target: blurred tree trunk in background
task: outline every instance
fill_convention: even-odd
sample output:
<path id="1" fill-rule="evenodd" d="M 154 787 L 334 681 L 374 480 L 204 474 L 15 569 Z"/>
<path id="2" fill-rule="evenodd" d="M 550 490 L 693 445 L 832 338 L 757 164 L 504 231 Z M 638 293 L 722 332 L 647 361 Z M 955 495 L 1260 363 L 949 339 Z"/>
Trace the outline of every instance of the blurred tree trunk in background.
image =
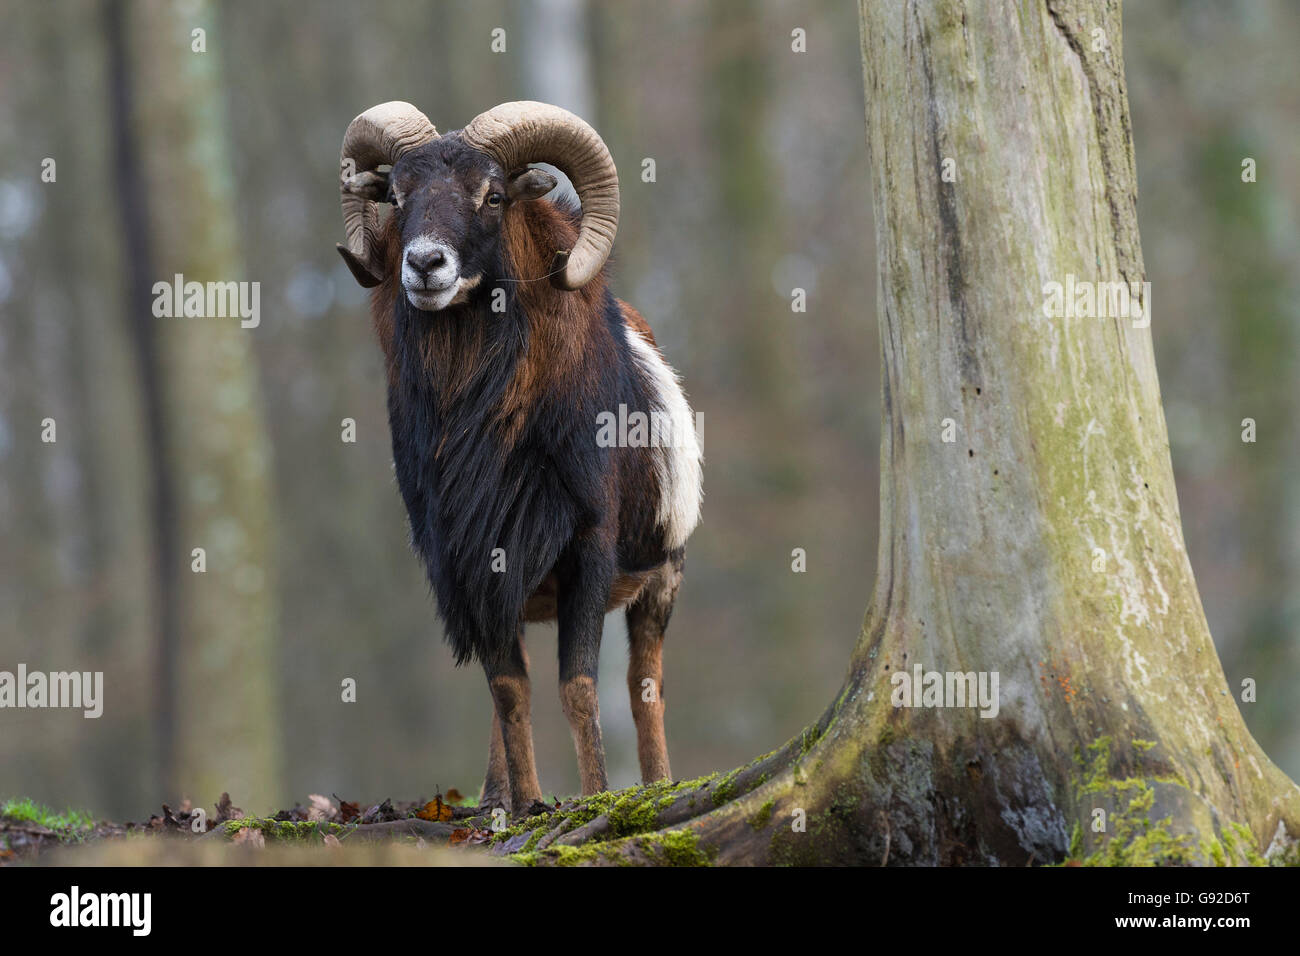
<path id="1" fill-rule="evenodd" d="M 743 579 L 754 580 L 755 555 L 784 569 L 794 569 L 794 548 L 811 555 L 812 573 L 790 571 L 777 577 L 776 586 L 751 591 L 755 619 L 746 637 L 762 671 L 780 673 L 792 655 L 806 653 L 787 638 L 819 618 L 820 588 L 827 578 L 812 523 L 796 502 L 804 498 L 817 463 L 808 420 L 793 414 L 800 377 L 791 344 L 799 324 L 817 320 L 814 312 L 793 310 L 794 287 L 776 288 L 774 268 L 789 239 L 781 176 L 773 158 L 773 130 L 785 121 L 775 112 L 778 90 L 770 60 L 796 57 L 787 41 L 790 25 L 771 4 L 754 4 L 746 0 L 718 0 L 708 7 L 708 30 L 716 45 L 705 76 L 704 127 L 712 153 L 719 264 L 702 301 L 717 301 L 718 311 L 741 318 L 742 327 L 688 316 L 704 327 L 698 334 L 705 347 L 717 350 L 725 390 L 748 409 L 746 432 L 732 437 L 713 431 L 714 440 L 735 440 L 740 457 L 734 470 L 707 469 L 705 487 L 726 488 L 728 494 L 710 499 L 710 511 L 733 507 L 737 514 L 763 515 L 731 554 L 718 556 Z M 705 458 L 709 461 L 710 414 L 704 413 Z M 768 534 L 780 545 L 769 553 L 757 541 Z"/>
<path id="2" fill-rule="evenodd" d="M 271 800 L 280 797 L 279 733 L 274 705 L 276 681 L 274 580 L 269 453 L 252 345 L 265 327 L 242 329 L 239 316 L 198 318 L 165 317 L 152 322 L 159 356 L 168 373 L 165 385 L 166 441 L 178 486 L 173 505 L 179 553 L 161 556 L 180 565 L 179 579 L 164 575 L 179 604 L 174 648 L 175 702 L 174 726 L 158 728 L 164 739 L 173 734 L 174 777 L 165 784 L 164 795 L 186 796 L 206 804 L 225 790 Z M 137 105 L 131 121 L 150 202 L 150 224 L 158 256 L 148 281 L 171 283 L 177 273 L 187 281 L 242 282 L 246 277 L 234 212 L 235 194 L 220 77 L 220 46 L 225 39 L 209 3 L 179 5 L 156 0 L 130 6 L 127 33 Z M 193 572 L 193 549 L 205 549 L 206 572 Z M 272 302 L 263 297 L 261 319 L 266 322 Z M 195 50 L 199 29 L 204 50 Z"/>
<path id="3" fill-rule="evenodd" d="M 136 639 L 152 616 L 140 613 L 148 552 L 135 530 L 143 524 L 138 503 L 136 374 L 125 351 L 113 295 L 120 272 L 111 251 L 119 241 L 114 198 L 106 168 L 103 42 L 98 29 L 68 29 L 85 8 L 55 1 L 3 17 L 10 46 L 0 57 L 7 71 L 0 85 L 0 128 L 23 132 L 0 145 L 0 470 L 0 659 L 0 670 L 25 661 L 30 668 L 105 671 L 108 700 L 101 719 L 63 718 L 49 711 L 6 711 L 0 736 L 0 797 L 58 788 L 59 801 L 112 810 L 135 804 L 152 783 L 146 772 L 152 755 L 143 753 L 148 726 L 128 687 L 147 684 Z M 42 441 L 44 419 L 57 422 L 57 442 Z M 58 64 L 57 81 L 35 64 Z"/>
<path id="4" fill-rule="evenodd" d="M 151 645 L 152 731 L 156 740 L 154 785 L 158 793 L 172 795 L 176 784 L 176 662 L 179 640 L 179 604 L 182 578 L 181 551 L 177 537 L 176 478 L 167 425 L 167 371 L 160 353 L 161 322 L 153 316 L 151 287 L 159 274 L 154 260 L 146 180 L 133 123 L 137 99 L 128 40 L 127 8 L 124 0 L 110 0 L 104 7 L 105 38 L 108 48 L 108 93 L 113 164 L 125 278 L 124 314 L 138 375 L 141 414 L 145 427 L 151 552 L 148 585 L 152 592 L 153 638 Z"/>
<path id="5" fill-rule="evenodd" d="M 578 115 L 597 128 L 601 128 L 601 118 L 596 114 L 589 43 L 588 12 L 586 0 L 527 0 L 516 4 L 526 84 L 529 98 L 558 105 Z M 551 200 L 564 199 L 577 206 L 577 197 L 565 175 L 559 187 L 550 196 Z M 554 173 L 557 169 L 549 164 L 539 164 Z"/>

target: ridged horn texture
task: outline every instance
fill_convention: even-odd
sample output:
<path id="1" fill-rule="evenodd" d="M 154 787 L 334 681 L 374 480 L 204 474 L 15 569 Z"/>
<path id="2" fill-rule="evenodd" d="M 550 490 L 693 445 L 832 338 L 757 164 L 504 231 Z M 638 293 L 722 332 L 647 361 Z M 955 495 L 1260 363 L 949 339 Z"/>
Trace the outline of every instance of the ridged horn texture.
<path id="1" fill-rule="evenodd" d="M 340 160 L 340 190 L 348 250 L 356 257 L 378 283 L 382 276 L 380 264 L 375 261 L 374 253 L 379 227 L 377 204 L 366 197 L 349 191 L 349 177 L 374 170 L 381 165 L 392 165 L 405 153 L 438 137 L 437 131 L 424 114 L 408 102 L 390 101 L 372 107 L 356 117 L 349 125 L 344 136 Z"/>
<path id="2" fill-rule="evenodd" d="M 552 266 L 552 284 L 566 290 L 578 290 L 596 276 L 610 255 L 617 229 L 619 210 L 619 190 L 616 166 L 603 140 L 591 126 L 574 114 L 557 106 L 531 101 L 506 102 L 477 116 L 461 133 L 467 144 L 492 156 L 508 173 L 531 163 L 546 162 L 562 170 L 570 179 L 583 207 L 579 234 L 572 250 L 558 252 Z"/>

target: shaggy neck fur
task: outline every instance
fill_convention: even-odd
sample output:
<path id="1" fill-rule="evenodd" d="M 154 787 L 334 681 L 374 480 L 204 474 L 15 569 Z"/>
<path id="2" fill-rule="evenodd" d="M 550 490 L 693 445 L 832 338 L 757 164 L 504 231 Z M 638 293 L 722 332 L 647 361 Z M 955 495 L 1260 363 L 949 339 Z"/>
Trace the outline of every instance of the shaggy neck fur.
<path id="1" fill-rule="evenodd" d="M 605 525 L 618 476 L 610 458 L 613 449 L 595 447 L 597 413 L 623 404 L 648 409 L 651 399 L 629 356 L 621 311 L 601 276 L 578 292 L 556 291 L 545 276 L 555 248 L 571 248 L 576 232 L 573 215 L 544 201 L 517 204 L 505 212 L 498 274 L 485 277 L 467 304 L 428 314 L 411 307 L 393 270 L 376 292 L 373 317 L 388 363 L 390 421 L 396 477 L 411 519 L 412 544 L 425 563 L 458 662 L 506 653 L 516 640 L 526 600 L 539 587 L 577 531 Z M 391 226 L 386 235 L 388 256 L 401 255 L 399 238 Z M 495 289 L 504 290 L 505 312 L 491 310 Z"/>

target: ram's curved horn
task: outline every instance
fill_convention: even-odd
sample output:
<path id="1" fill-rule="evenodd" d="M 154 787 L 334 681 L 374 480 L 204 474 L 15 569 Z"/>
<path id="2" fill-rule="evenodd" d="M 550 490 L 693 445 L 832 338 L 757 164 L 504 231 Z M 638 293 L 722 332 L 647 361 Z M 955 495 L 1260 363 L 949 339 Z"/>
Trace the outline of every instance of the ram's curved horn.
<path id="1" fill-rule="evenodd" d="M 349 125 L 344 136 L 340 160 L 340 191 L 347 241 L 337 247 L 359 283 L 369 288 L 382 280 L 382 265 L 376 261 L 375 254 L 379 225 L 375 197 L 369 194 L 362 184 L 370 184 L 374 178 L 364 176 L 382 165 L 392 165 L 405 153 L 438 137 L 437 131 L 424 114 L 411 104 L 401 101 L 390 101 L 372 107 L 356 117 Z"/>
<path id="2" fill-rule="evenodd" d="M 612 249 L 619 215 L 619 190 L 616 166 L 603 140 L 590 125 L 572 113 L 557 106 L 531 101 L 507 102 L 479 115 L 461 131 L 466 144 L 490 154 L 509 173 L 530 163 L 543 162 L 556 166 L 569 177 L 581 202 L 582 212 L 579 234 L 572 250 L 559 250 L 552 265 L 552 283 L 561 289 L 576 290 L 598 275 Z"/>

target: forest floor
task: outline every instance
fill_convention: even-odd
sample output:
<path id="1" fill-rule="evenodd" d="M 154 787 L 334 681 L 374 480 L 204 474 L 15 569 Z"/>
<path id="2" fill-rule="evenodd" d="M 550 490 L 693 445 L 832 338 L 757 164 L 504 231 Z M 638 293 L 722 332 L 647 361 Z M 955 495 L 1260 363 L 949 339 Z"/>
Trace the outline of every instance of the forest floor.
<path id="1" fill-rule="evenodd" d="M 386 800 L 369 806 L 314 794 L 306 802 L 264 817 L 246 814 L 224 793 L 211 809 L 190 806 L 188 801 L 176 808 L 165 805 L 145 822 L 119 823 L 97 820 L 80 811 L 56 812 L 26 799 L 0 801 L 0 866 L 25 864 L 48 865 L 272 865 L 288 863 L 296 865 L 473 865 L 504 862 L 507 852 L 499 836 L 508 821 L 477 812 L 472 802 L 453 789 L 428 801 L 397 802 Z"/>
<path id="2" fill-rule="evenodd" d="M 529 813 L 512 819 L 500 808 L 479 807 L 453 788 L 428 800 L 366 804 L 318 794 L 267 817 L 244 813 L 225 792 L 210 810 L 185 803 L 175 809 L 167 805 L 143 823 L 98 822 L 83 812 L 55 813 L 29 800 L 0 801 L 0 865 L 277 865 L 478 865 L 482 864 L 704 866 L 714 864 L 715 852 L 701 846 L 697 818 L 739 794 L 757 779 L 772 752 L 747 767 L 685 781 L 662 781 L 613 791 L 534 804 Z M 770 803 L 749 822 L 756 832 L 770 824 Z"/>

